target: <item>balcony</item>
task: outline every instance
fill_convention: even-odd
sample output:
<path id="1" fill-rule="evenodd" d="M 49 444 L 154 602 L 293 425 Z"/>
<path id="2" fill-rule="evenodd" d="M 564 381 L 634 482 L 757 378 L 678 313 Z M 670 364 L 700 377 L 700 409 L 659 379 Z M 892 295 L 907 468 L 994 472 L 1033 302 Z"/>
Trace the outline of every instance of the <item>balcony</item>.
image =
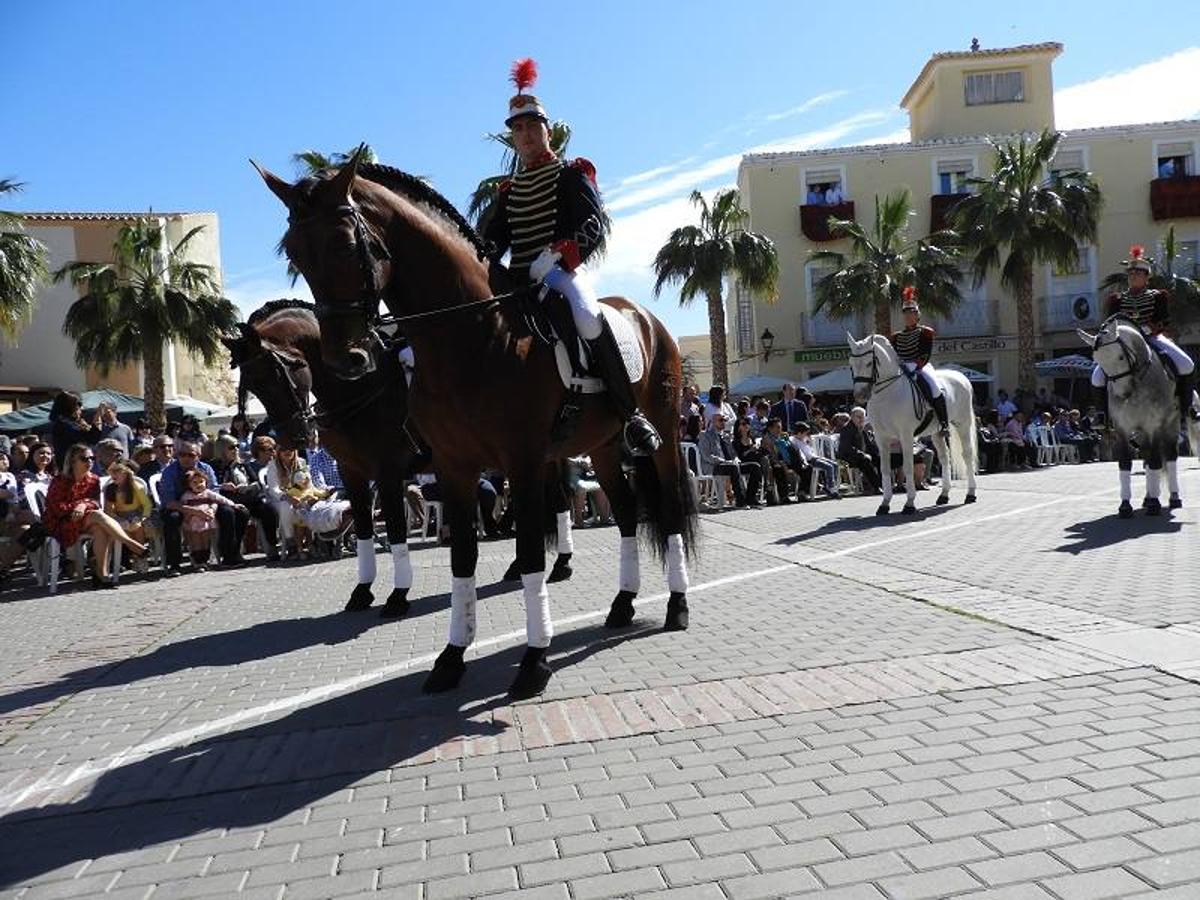
<path id="1" fill-rule="evenodd" d="M 1167 219 L 1194 217 L 1200 217 L 1200 176 L 1184 176 L 1153 179 L 1150 184 L 1150 201 L 1153 219 L 1157 221 Z"/>
<path id="2" fill-rule="evenodd" d="M 931 317 L 928 323 L 935 331 L 938 337 L 954 337 L 985 336 L 995 334 L 995 322 L 993 312 L 993 305 L 986 296 L 973 296 L 969 295 L 964 297 L 962 302 L 955 311 L 952 318 L 943 319 Z"/>
<path id="3" fill-rule="evenodd" d="M 1094 326 L 1100 321 L 1100 300 L 1094 291 L 1075 291 L 1048 295 L 1043 300 L 1043 331 L 1071 331 L 1078 327 L 1084 328 Z"/>
<path id="4" fill-rule="evenodd" d="M 800 225 L 802 234 L 813 242 L 827 242 L 839 239 L 830 233 L 828 221 L 831 217 L 844 220 L 854 220 L 855 210 L 853 200 L 831 205 L 821 204 L 806 204 L 800 206 Z"/>
<path id="5" fill-rule="evenodd" d="M 852 316 L 838 320 L 832 320 L 823 313 L 813 314 L 801 314 L 801 333 L 805 346 L 815 346 L 846 345 L 846 336 L 847 330 L 858 339 L 862 337 L 869 331 L 865 316 Z"/>
<path id="6" fill-rule="evenodd" d="M 950 216 L 953 209 L 959 202 L 969 195 L 965 193 L 956 193 L 952 194 L 931 194 L 930 234 L 950 227 Z"/>

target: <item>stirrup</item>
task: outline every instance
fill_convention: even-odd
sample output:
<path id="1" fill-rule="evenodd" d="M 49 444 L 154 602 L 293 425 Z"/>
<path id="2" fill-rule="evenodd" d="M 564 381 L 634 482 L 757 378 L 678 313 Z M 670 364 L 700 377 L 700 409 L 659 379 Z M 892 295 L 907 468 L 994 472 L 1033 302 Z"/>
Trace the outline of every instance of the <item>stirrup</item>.
<path id="1" fill-rule="evenodd" d="M 662 446 L 662 438 L 654 427 L 640 411 L 635 411 L 624 424 L 623 435 L 626 443 L 635 454 L 651 455 Z"/>

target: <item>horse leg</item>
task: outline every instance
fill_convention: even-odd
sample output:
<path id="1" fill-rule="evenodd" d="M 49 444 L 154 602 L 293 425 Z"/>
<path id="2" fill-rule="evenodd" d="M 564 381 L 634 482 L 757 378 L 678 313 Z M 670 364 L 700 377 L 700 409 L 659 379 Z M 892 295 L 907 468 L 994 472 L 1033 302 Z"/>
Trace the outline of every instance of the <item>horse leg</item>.
<path id="1" fill-rule="evenodd" d="M 666 534 L 666 559 L 669 596 L 664 625 L 664 631 L 682 631 L 688 628 L 689 614 L 686 596 L 689 584 L 686 562 L 685 534 L 690 540 L 692 531 L 689 526 L 686 488 L 684 484 L 684 463 L 678 447 L 674 441 L 670 441 L 653 456 L 654 471 L 658 480 L 658 508 L 649 511 L 657 533 Z"/>
<path id="2" fill-rule="evenodd" d="M 444 692 L 456 688 L 465 672 L 464 651 L 475 639 L 477 591 L 475 574 L 478 556 L 478 538 L 474 524 L 475 496 L 478 474 L 470 472 L 451 478 L 439 471 L 439 484 L 442 492 L 444 513 L 450 530 L 451 548 L 451 612 L 449 641 L 437 659 L 423 686 L 424 693 Z"/>
<path id="3" fill-rule="evenodd" d="M 1163 458 L 1162 441 L 1156 438 L 1150 442 L 1150 447 L 1146 457 L 1145 468 L 1146 490 L 1143 506 L 1149 516 L 1157 516 L 1161 514 L 1162 508 L 1160 499 Z"/>
<path id="4" fill-rule="evenodd" d="M 1166 448 L 1167 458 L 1165 462 L 1166 475 L 1168 483 L 1170 509 L 1178 509 L 1183 506 L 1180 491 L 1180 486 L 1178 472 L 1178 450 L 1177 445 Z"/>
<path id="5" fill-rule="evenodd" d="M 549 464 L 547 471 L 548 498 L 556 517 L 556 542 L 557 556 L 546 583 L 555 583 L 568 580 L 573 572 L 570 563 L 574 551 L 571 512 L 571 499 L 566 493 L 562 469 L 556 464 Z"/>
<path id="6" fill-rule="evenodd" d="M 940 506 L 949 504 L 952 481 L 951 475 L 953 467 L 950 451 L 950 441 L 942 438 L 940 432 L 935 432 L 932 436 L 935 453 L 942 470 L 941 490 L 935 502 Z"/>
<path id="7" fill-rule="evenodd" d="M 626 627 L 632 623 L 635 614 L 634 601 L 640 589 L 640 564 L 637 531 L 637 500 L 621 467 L 619 445 L 613 444 L 592 454 L 593 468 L 610 504 L 620 535 L 618 591 L 612 603 L 604 625 L 609 628 Z"/>
<path id="8" fill-rule="evenodd" d="M 369 485 L 366 479 L 346 468 L 342 470 L 342 478 L 351 506 L 354 524 L 358 573 L 358 581 L 345 607 L 346 611 L 360 611 L 369 608 L 374 600 L 371 588 L 376 575 L 375 547 L 373 525 L 373 508 Z"/>
<path id="9" fill-rule="evenodd" d="M 397 478 L 385 477 L 378 482 L 382 509 L 393 565 L 393 587 L 380 614 L 382 618 L 400 618 L 408 613 L 410 606 L 407 596 L 412 586 L 413 572 L 407 544 L 407 516 L 403 485 Z"/>
<path id="10" fill-rule="evenodd" d="M 906 502 L 901 512 L 905 515 L 913 515 L 916 511 L 915 503 L 916 495 L 914 467 L 913 440 L 911 436 L 902 435 L 900 441 L 902 457 L 902 462 L 906 491 Z"/>
<path id="11" fill-rule="evenodd" d="M 890 511 L 890 505 L 893 495 L 894 478 L 890 460 L 891 435 L 877 433 L 877 439 L 880 450 L 881 466 L 881 478 L 882 497 L 875 515 L 887 515 Z"/>
<path id="12" fill-rule="evenodd" d="M 964 465 L 966 469 L 967 487 L 967 493 L 964 499 L 964 503 L 968 504 L 976 502 L 976 470 L 978 466 L 978 447 L 973 410 L 970 419 L 965 427 L 961 426 L 959 434 L 961 442 Z"/>
<path id="13" fill-rule="evenodd" d="M 510 483 L 516 503 L 516 544 L 526 611 L 527 645 L 516 676 L 508 691 L 512 700 L 527 699 L 542 693 L 551 677 L 552 671 L 545 658 L 553 633 L 546 582 L 544 529 L 545 497 L 545 467 L 537 466 L 524 473 L 510 473 Z"/>
<path id="14" fill-rule="evenodd" d="M 1124 519 L 1133 517 L 1134 513 L 1131 501 L 1132 452 L 1126 436 L 1118 432 L 1114 447 L 1114 454 L 1118 460 L 1120 494 L 1119 517 Z"/>

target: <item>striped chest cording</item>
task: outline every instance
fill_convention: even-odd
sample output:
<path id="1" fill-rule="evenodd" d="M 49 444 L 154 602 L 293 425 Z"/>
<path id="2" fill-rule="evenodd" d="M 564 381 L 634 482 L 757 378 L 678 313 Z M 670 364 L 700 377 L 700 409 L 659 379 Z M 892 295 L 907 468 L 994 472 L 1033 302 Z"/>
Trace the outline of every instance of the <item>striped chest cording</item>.
<path id="1" fill-rule="evenodd" d="M 1127 293 L 1121 294 L 1120 307 L 1120 313 L 1138 323 L 1144 325 L 1154 321 L 1158 295 L 1155 291 L 1144 291 L 1137 295 Z"/>
<path id="2" fill-rule="evenodd" d="M 513 177 L 507 199 L 507 208 L 511 241 L 511 269 L 526 270 L 536 256 L 552 242 L 557 216 L 558 185 L 563 168 L 561 160 L 531 170 L 519 172 Z"/>
<path id="3" fill-rule="evenodd" d="M 920 356 L 920 347 L 922 332 L 920 328 L 902 330 L 893 337 L 893 345 L 900 359 L 907 362 L 914 361 Z"/>

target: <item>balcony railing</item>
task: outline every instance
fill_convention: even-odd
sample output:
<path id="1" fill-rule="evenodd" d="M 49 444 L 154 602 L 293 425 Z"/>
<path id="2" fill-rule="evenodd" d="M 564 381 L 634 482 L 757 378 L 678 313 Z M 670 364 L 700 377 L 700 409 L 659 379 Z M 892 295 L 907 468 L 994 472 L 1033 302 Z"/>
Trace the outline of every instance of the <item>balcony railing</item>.
<path id="1" fill-rule="evenodd" d="M 823 313 L 810 314 L 801 314 L 801 333 L 806 346 L 815 346 L 846 345 L 846 335 L 848 331 L 858 339 L 867 334 L 866 316 L 853 316 L 838 320 L 832 320 Z"/>
<path id="2" fill-rule="evenodd" d="M 995 323 L 992 303 L 984 296 L 976 297 L 966 296 L 954 312 L 952 318 L 931 318 L 928 324 L 934 328 L 938 337 L 961 337 L 990 335 L 995 333 Z"/>
<path id="3" fill-rule="evenodd" d="M 930 231 L 931 233 L 950 228 L 950 217 L 953 209 L 961 200 L 970 195 L 965 193 L 956 193 L 952 194 L 935 194 L 931 196 Z"/>
<path id="4" fill-rule="evenodd" d="M 1200 176 L 1186 176 L 1154 179 L 1150 184 L 1150 200 L 1153 219 L 1158 220 L 1192 217 L 1200 217 Z"/>
<path id="5" fill-rule="evenodd" d="M 1094 291 L 1076 291 L 1049 295 L 1044 298 L 1043 309 L 1043 331 L 1068 331 L 1078 327 L 1087 327 L 1096 325 L 1100 320 L 1100 300 Z"/>
<path id="6" fill-rule="evenodd" d="M 846 201 L 836 204 L 806 204 L 800 206 L 800 228 L 805 237 L 814 242 L 826 242 L 839 239 L 830 232 L 828 222 L 831 217 L 844 220 L 854 220 L 855 210 L 853 201 Z"/>

